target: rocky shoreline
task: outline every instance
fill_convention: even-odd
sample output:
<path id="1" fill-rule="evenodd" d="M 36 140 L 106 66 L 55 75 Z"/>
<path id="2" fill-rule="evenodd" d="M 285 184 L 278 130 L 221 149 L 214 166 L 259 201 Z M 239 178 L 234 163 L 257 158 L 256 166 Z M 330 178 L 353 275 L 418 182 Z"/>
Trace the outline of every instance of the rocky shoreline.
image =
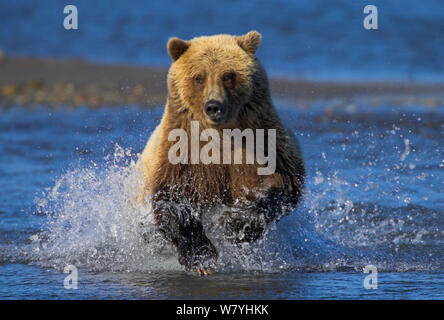
<path id="1" fill-rule="evenodd" d="M 79 106 L 98 107 L 137 105 L 145 107 L 161 106 L 165 103 L 167 94 L 166 85 L 167 69 L 143 66 L 113 65 L 94 63 L 78 59 L 63 60 L 48 58 L 22 57 L 12 57 L 0 55 L 0 107 L 41 105 L 79 107 Z M 382 99 L 395 99 L 398 104 L 403 102 L 412 103 L 434 107 L 444 105 L 444 84 L 369 82 L 350 83 L 322 82 L 271 78 L 271 90 L 274 99 L 282 99 L 301 104 L 309 104 L 315 101 L 330 99 L 338 99 L 344 103 L 348 103 L 357 98 L 368 97 Z"/>

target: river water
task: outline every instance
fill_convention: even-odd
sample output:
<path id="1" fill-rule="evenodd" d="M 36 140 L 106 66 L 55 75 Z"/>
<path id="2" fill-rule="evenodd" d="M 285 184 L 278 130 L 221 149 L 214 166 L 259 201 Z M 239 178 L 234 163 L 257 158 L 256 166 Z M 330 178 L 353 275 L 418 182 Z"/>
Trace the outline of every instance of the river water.
<path id="1" fill-rule="evenodd" d="M 17 0 L 13 1 L 0 1 L 0 47 L 6 54 L 66 58 L 81 58 L 99 62 L 140 64 L 168 67 L 171 61 L 166 52 L 166 44 L 169 37 L 178 37 L 189 39 L 198 36 L 222 33 L 243 34 L 251 30 L 257 30 L 263 34 L 263 40 L 257 52 L 267 71 L 272 75 L 313 79 L 346 80 L 363 81 L 373 79 L 395 80 L 444 81 L 444 62 L 442 51 L 444 47 L 444 2 L 440 0 L 406 0 L 400 1 L 374 0 L 336 0 L 332 1 L 314 0 L 276 0 L 272 1 L 252 0 L 207 1 L 195 0 L 177 1 L 173 0 L 155 1 L 134 0 L 130 2 L 101 0 L 94 1 L 84 0 L 75 1 L 78 11 L 78 30 L 64 30 L 63 25 L 63 7 L 69 3 L 52 0 L 39 1 Z M 378 8 L 378 30 L 367 30 L 363 28 L 364 7 L 371 4 Z"/>
<path id="2" fill-rule="evenodd" d="M 186 273 L 180 267 L 173 251 L 156 237 L 149 210 L 143 207 L 134 208 L 129 203 L 131 188 L 138 181 L 132 166 L 162 113 L 162 108 L 142 109 L 137 107 L 60 109 L 15 107 L 0 110 L 0 258 L 0 298 L 49 299 L 159 299 L 163 298 L 306 299 L 444 299 L 444 148 L 444 109 L 414 104 L 373 103 L 369 100 L 357 100 L 337 108 L 334 101 L 315 102 L 308 106 L 296 106 L 282 100 L 277 103 L 280 115 L 287 120 L 300 141 L 308 173 L 303 200 L 299 208 L 271 228 L 264 238 L 252 245 L 240 249 L 223 248 L 219 273 L 206 277 Z M 66 265 L 78 267 L 78 290 L 68 290 L 63 287 Z M 378 271 L 378 289 L 365 289 L 363 267 L 374 265 Z M 141 219 L 147 220 L 152 236 L 151 242 L 145 243 L 138 232 Z"/>

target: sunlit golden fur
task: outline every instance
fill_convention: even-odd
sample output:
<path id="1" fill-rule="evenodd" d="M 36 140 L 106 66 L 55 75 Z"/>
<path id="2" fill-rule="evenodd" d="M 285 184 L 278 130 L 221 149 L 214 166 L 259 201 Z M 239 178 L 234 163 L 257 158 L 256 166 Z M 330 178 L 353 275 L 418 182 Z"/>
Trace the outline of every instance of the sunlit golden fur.
<path id="1" fill-rule="evenodd" d="M 294 208 L 300 197 L 304 180 L 304 168 L 298 144 L 291 132 L 284 127 L 271 101 L 266 73 L 255 55 L 261 39 L 260 33 L 253 31 L 243 36 L 220 35 L 199 37 L 186 41 L 175 38 L 168 40 L 168 51 L 173 60 L 168 76 L 168 97 L 164 113 L 160 123 L 152 134 L 138 162 L 138 168 L 144 173 L 145 185 L 141 198 L 151 197 L 154 209 L 157 201 L 187 202 L 193 207 L 201 210 L 200 214 L 211 213 L 211 208 L 221 204 L 232 206 L 239 200 L 257 201 L 260 193 L 265 194 L 272 189 L 281 200 L 277 205 L 275 199 L 272 205 L 288 206 L 289 210 Z M 258 164 L 182 164 L 172 165 L 168 159 L 168 149 L 177 142 L 168 140 L 168 134 L 173 129 L 181 128 L 189 132 L 192 120 L 199 121 L 200 129 L 213 128 L 219 131 L 225 128 L 252 129 L 276 129 L 276 170 L 274 174 L 262 176 L 257 174 Z M 216 125 L 208 118 L 203 110 L 203 105 L 210 99 L 215 99 L 224 103 L 227 109 L 222 122 Z M 155 212 L 156 221 L 161 224 L 162 209 Z"/>

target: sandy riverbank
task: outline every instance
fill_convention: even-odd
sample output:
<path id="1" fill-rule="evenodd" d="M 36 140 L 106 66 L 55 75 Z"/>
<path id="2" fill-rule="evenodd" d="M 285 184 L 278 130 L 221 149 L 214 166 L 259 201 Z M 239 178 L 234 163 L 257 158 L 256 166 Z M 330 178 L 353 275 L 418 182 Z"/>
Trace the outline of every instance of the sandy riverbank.
<path id="1" fill-rule="evenodd" d="M 86 105 L 91 107 L 112 106 L 119 106 L 133 104 L 149 107 L 163 105 L 166 99 L 166 83 L 167 69 L 143 66 L 111 65 L 93 63 L 78 59 L 60 60 L 48 58 L 14 57 L 5 56 L 0 59 L 0 106 L 5 107 L 16 105 L 22 105 L 79 106 Z M 444 84 L 395 83 L 383 82 L 362 82 L 356 83 L 316 82 L 301 80 L 279 79 L 271 78 L 271 87 L 273 98 L 288 100 L 303 104 L 309 102 L 328 99 L 338 99 L 345 102 L 350 101 L 358 97 L 396 97 L 397 102 L 404 101 L 432 106 L 444 106 Z"/>

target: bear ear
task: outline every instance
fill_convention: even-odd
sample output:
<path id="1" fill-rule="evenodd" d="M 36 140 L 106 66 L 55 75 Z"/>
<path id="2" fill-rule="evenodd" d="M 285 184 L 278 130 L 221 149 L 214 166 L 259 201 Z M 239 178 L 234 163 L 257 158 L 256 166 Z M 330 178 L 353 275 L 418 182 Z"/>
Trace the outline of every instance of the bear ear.
<path id="1" fill-rule="evenodd" d="M 256 51 L 260 43 L 262 37 L 260 33 L 256 31 L 251 31 L 246 34 L 242 36 L 239 36 L 235 37 L 238 44 L 238 45 L 248 53 L 255 54 Z"/>
<path id="2" fill-rule="evenodd" d="M 175 61 L 189 48 L 190 44 L 188 41 L 182 40 L 178 38 L 170 38 L 167 44 L 167 49 L 170 56 L 172 57 L 173 61 Z"/>

